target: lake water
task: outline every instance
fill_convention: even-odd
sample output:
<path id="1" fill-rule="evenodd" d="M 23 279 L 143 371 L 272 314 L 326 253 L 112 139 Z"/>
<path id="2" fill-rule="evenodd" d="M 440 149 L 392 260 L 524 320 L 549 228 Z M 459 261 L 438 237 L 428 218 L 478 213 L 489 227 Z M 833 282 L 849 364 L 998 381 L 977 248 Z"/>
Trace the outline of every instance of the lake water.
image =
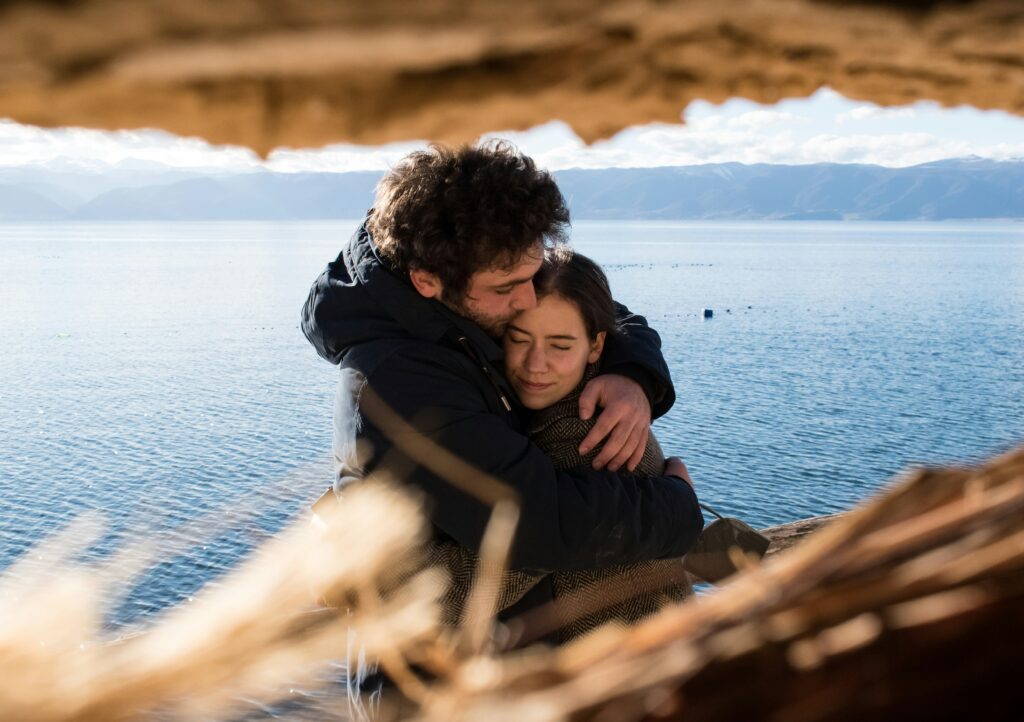
<path id="1" fill-rule="evenodd" d="M 355 223 L 235 223 L 0 225 L 0 570 L 84 510 L 102 510 L 109 532 L 90 551 L 101 555 L 144 531 L 180 545 L 175 555 L 152 570 L 116 612 L 121 620 L 137 619 L 189 596 L 307 505 L 329 481 L 330 416 L 336 369 L 318 358 L 298 329 L 298 314 L 310 284 L 355 227 Z M 654 427 L 665 449 L 686 459 L 702 498 L 759 526 L 850 508 L 910 464 L 979 460 L 1024 441 L 1024 224 L 709 223 L 581 222 L 574 228 L 574 244 L 606 266 L 615 295 L 659 329 L 678 390 L 678 404 Z M 701 318 L 703 307 L 714 308 L 714 319 Z"/>

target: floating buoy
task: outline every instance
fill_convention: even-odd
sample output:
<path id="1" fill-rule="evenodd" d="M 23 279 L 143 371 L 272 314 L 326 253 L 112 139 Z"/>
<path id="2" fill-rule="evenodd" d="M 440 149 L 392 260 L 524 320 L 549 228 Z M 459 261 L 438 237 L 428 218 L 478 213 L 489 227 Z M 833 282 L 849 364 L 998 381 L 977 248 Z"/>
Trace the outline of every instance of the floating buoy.
<path id="1" fill-rule="evenodd" d="M 713 317 L 713 309 L 709 308 L 702 308 L 702 317 L 706 319 Z"/>

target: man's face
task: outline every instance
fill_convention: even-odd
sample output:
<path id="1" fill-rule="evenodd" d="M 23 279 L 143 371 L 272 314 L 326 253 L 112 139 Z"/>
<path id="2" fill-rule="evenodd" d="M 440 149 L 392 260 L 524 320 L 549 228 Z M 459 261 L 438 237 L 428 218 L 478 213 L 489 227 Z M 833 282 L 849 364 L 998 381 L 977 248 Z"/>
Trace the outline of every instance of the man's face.
<path id="1" fill-rule="evenodd" d="M 538 243 L 531 251 L 525 254 L 509 267 L 480 271 L 471 276 L 465 294 L 460 301 L 448 304 L 454 310 L 478 324 L 494 338 L 503 334 L 507 325 L 518 312 L 535 307 L 537 302 L 532 281 L 543 262 L 543 246 Z"/>

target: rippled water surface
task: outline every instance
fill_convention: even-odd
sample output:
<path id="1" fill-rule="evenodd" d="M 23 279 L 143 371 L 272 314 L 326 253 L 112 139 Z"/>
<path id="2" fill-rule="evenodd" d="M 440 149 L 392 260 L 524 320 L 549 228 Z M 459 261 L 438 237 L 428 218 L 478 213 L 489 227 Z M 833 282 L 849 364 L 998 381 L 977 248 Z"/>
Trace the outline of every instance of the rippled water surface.
<path id="1" fill-rule="evenodd" d="M 123 618 L 134 618 L 188 597 L 307 504 L 326 483 L 334 368 L 317 357 L 298 329 L 298 312 L 313 279 L 350 233 L 355 223 L 0 225 L 0 569 L 8 566 L 35 542 L 85 510 L 102 510 L 110 530 L 91 550 L 99 555 L 143 531 L 180 545 L 179 553 L 152 570 L 119 611 Z M 660 330 L 680 400 L 654 427 L 665 449 L 685 457 L 703 497 L 760 525 L 844 509 L 873 492 L 899 470 L 918 463 L 976 460 L 1024 441 L 1024 225 L 870 224 L 840 223 L 705 224 L 577 223 L 573 242 L 607 268 L 616 296 Z M 711 320 L 700 317 L 704 306 L 715 310 Z"/>

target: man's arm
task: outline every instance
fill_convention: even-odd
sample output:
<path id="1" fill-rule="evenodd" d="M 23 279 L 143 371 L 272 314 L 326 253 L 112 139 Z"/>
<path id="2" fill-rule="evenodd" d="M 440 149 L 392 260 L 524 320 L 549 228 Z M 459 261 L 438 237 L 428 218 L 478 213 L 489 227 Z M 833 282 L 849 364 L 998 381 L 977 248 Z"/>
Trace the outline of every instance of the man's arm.
<path id="1" fill-rule="evenodd" d="M 632 314 L 624 305 L 616 303 L 617 316 L 621 331 L 608 339 L 602 357 L 602 373 L 622 375 L 637 382 L 643 390 L 650 402 L 652 419 L 658 418 L 669 411 L 675 401 L 675 393 L 669 369 L 661 350 L 661 340 L 659 334 L 650 327 L 643 316 Z"/>
<path id="2" fill-rule="evenodd" d="M 624 305 L 615 304 L 621 331 L 608 339 L 602 359 L 602 374 L 589 382 L 580 397 L 580 418 L 589 420 L 599 406 L 602 410 L 593 428 L 580 444 L 579 453 L 584 456 L 603 442 L 603 447 L 593 461 L 593 468 L 616 471 L 624 466 L 633 471 L 641 459 L 650 430 L 651 420 L 667 411 L 674 402 L 675 396 L 668 368 L 662 355 L 660 338 L 643 317 L 632 315 Z"/>
<path id="3" fill-rule="evenodd" d="M 390 408 L 430 441 L 513 488 L 522 512 L 510 559 L 512 568 L 536 571 L 586 569 L 683 555 L 693 545 L 704 524 L 692 487 L 674 477 L 644 477 L 591 470 L 557 471 L 548 457 L 486 406 L 479 389 L 466 379 L 476 372 L 468 363 L 465 371 L 426 359 L 392 358 L 374 372 L 368 384 Z M 397 473 L 403 482 L 426 493 L 433 523 L 461 544 L 477 552 L 491 507 L 420 464 L 413 463 L 406 451 L 410 438 L 392 438 L 360 407 L 358 422 L 351 426 L 369 452 L 360 464 L 367 473 L 385 469 Z"/>

